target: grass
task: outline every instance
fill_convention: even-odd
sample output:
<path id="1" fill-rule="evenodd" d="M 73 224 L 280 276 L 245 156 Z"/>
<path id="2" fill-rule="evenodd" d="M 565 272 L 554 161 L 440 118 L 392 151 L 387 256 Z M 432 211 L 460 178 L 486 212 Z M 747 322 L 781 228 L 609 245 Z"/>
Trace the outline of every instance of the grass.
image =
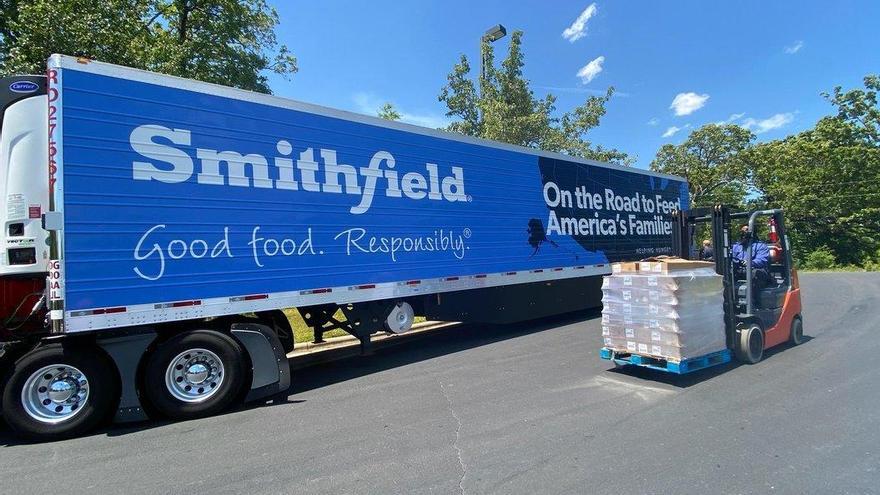
<path id="1" fill-rule="evenodd" d="M 816 268 L 797 268 L 798 271 L 807 273 L 814 272 L 875 272 L 880 271 L 880 265 L 876 266 L 861 267 L 850 265 L 843 266 L 837 266 L 818 269 Z"/>
<path id="2" fill-rule="evenodd" d="M 311 342 L 314 337 L 312 330 L 305 322 L 298 311 L 294 308 L 291 308 L 283 310 L 289 321 L 293 330 L 296 343 Z M 325 338 L 337 337 L 347 335 L 346 331 L 335 329 L 324 333 Z M 338 310 L 334 316 L 339 321 L 345 321 L 345 317 L 341 310 Z M 416 317 L 414 321 L 417 323 L 426 321 L 424 317 Z"/>
<path id="3" fill-rule="evenodd" d="M 284 309 L 284 312 L 290 322 L 291 326 L 293 330 L 296 343 L 311 342 L 314 336 L 311 328 L 305 322 L 298 311 L 294 308 Z M 324 333 L 325 338 L 347 335 L 347 333 L 342 330 L 335 329 Z M 345 317 L 340 309 L 335 315 L 336 319 L 341 321 L 345 321 Z"/>

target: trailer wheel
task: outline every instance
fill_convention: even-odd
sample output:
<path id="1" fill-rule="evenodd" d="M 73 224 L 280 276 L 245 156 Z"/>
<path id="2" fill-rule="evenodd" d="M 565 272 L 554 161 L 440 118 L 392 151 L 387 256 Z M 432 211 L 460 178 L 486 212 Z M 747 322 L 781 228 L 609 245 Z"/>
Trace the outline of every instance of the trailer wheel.
<path id="1" fill-rule="evenodd" d="M 792 345 L 800 345 L 803 341 L 803 330 L 802 319 L 800 315 L 796 315 L 792 321 L 790 332 L 790 338 L 789 340 Z"/>
<path id="2" fill-rule="evenodd" d="M 245 352 L 235 339 L 225 334 L 211 330 L 197 330 L 178 335 L 159 345 L 148 357 L 143 378 L 143 391 L 152 406 L 162 415 L 177 419 L 189 419 L 214 414 L 226 408 L 237 397 L 243 386 L 245 374 Z"/>
<path id="3" fill-rule="evenodd" d="M 739 361 L 749 364 L 754 364 L 760 361 L 763 356 L 764 339 L 763 332 L 759 326 L 755 325 L 743 328 L 739 332 L 739 338 L 736 348 L 736 354 Z"/>
<path id="4" fill-rule="evenodd" d="M 2 395 L 2 413 L 8 424 L 16 433 L 33 440 L 44 440 L 66 438 L 82 434 L 96 427 L 108 418 L 115 409 L 119 399 L 118 374 L 112 362 L 99 348 L 57 343 L 38 348 L 24 355 L 13 366 Z"/>

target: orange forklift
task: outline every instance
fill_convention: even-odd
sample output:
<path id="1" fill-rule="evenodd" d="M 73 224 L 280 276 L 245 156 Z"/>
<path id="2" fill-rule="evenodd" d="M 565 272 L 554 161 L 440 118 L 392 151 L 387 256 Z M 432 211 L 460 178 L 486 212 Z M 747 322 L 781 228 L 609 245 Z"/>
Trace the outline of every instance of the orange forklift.
<path id="1" fill-rule="evenodd" d="M 710 223 L 716 273 L 723 277 L 725 323 L 727 346 L 741 362 L 753 364 L 762 360 L 764 350 L 785 342 L 800 344 L 803 340 L 800 292 L 797 274 L 793 266 L 789 238 L 786 234 L 782 209 L 775 209 L 746 212 L 731 212 L 728 206 L 719 205 L 712 207 L 678 211 L 673 214 L 673 254 L 684 259 L 696 259 L 693 240 L 698 223 Z M 760 220 L 767 219 L 770 256 L 766 276 L 756 277 L 757 269 L 753 267 L 754 245 L 758 240 L 756 224 Z M 731 229 L 739 229 L 744 222 L 747 227 L 743 227 L 744 236 L 741 260 L 734 256 Z"/>

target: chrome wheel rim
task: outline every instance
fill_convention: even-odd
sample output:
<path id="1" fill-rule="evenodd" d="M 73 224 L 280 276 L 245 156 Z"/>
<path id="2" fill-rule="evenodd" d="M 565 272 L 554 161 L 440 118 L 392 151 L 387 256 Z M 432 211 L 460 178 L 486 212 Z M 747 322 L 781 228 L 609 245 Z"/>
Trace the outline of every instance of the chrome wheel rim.
<path id="1" fill-rule="evenodd" d="M 53 364 L 42 368 L 30 375 L 23 388 L 21 398 L 23 408 L 30 417 L 39 422 L 47 424 L 55 424 L 67 421 L 82 411 L 89 398 L 89 383 L 87 377 L 77 368 L 69 365 L 61 364 Z"/>
<path id="2" fill-rule="evenodd" d="M 213 396 L 219 389 L 224 379 L 225 372 L 223 364 L 219 357 L 214 352 L 201 348 L 195 348 L 182 352 L 172 359 L 166 371 L 165 380 L 167 390 L 173 397 L 181 401 L 191 403 L 203 402 Z"/>

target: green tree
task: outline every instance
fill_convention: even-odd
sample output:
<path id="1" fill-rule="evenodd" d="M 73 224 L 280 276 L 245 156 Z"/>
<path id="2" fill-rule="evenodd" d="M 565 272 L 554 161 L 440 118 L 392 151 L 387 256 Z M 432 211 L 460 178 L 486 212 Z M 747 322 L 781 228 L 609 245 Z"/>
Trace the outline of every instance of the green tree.
<path id="1" fill-rule="evenodd" d="M 107 0 L 100 2 L 85 0 L 34 0 L 27 2 L 0 0 L 4 5 L 4 19 L 0 24 L 0 73 L 41 73 L 46 59 L 51 53 L 63 53 L 262 92 L 270 92 L 266 73 L 271 71 L 287 76 L 297 72 L 296 59 L 284 45 L 279 45 L 273 31 L 279 21 L 276 11 L 263 0 Z"/>
<path id="2" fill-rule="evenodd" d="M 827 247 L 823 245 L 811 252 L 806 254 L 804 260 L 801 264 L 802 267 L 809 270 L 826 270 L 834 268 L 838 265 L 833 252 Z"/>
<path id="3" fill-rule="evenodd" d="M 380 118 L 388 120 L 396 121 L 401 119 L 401 115 L 396 109 L 391 102 L 387 102 L 378 110 L 377 115 Z"/>
<path id="4" fill-rule="evenodd" d="M 650 165 L 651 170 L 685 177 L 689 185 L 690 202 L 694 206 L 709 206 L 719 203 L 741 205 L 745 200 L 748 189 L 749 169 L 740 158 L 740 153 L 750 148 L 755 138 L 754 134 L 742 127 L 730 124 L 724 125 L 708 124 L 691 132 L 686 141 L 678 145 L 666 144 L 659 149 L 655 158 Z"/>
<path id="5" fill-rule="evenodd" d="M 865 141 L 864 128 L 839 117 L 827 117 L 820 120 L 815 128 L 780 140 L 759 144 L 744 154 L 743 159 L 749 163 L 754 186 L 760 195 L 760 200 L 769 207 L 781 207 L 785 209 L 789 229 L 794 241 L 793 249 L 796 259 L 803 261 L 813 260 L 819 255 L 809 256 L 820 249 L 829 250 L 835 260 L 842 265 L 863 265 L 874 257 L 880 247 L 880 148 Z"/>
<path id="6" fill-rule="evenodd" d="M 851 123 L 868 143 L 880 147 L 880 106 L 878 106 L 877 92 L 880 91 L 880 76 L 875 74 L 864 76 L 864 83 L 865 89 L 855 89 L 844 92 L 840 86 L 835 87 L 832 94 L 823 93 L 824 97 L 830 101 L 838 110 L 837 119 Z"/>
<path id="7" fill-rule="evenodd" d="M 113 0 L 94 2 L 87 0 L 71 0 L 64 2 L 41 0 L 26 2 L 7 0 L 4 6 L 4 27 L 0 33 L 0 52 L 2 56 L 2 73 L 44 73 L 47 56 L 57 52 L 143 68 L 145 64 L 137 63 L 134 46 L 146 36 L 141 20 L 149 13 L 146 4 L 131 1 Z"/>
<path id="8" fill-rule="evenodd" d="M 839 85 L 831 94 L 822 93 L 837 110 L 837 115 L 822 118 L 813 129 L 779 140 L 760 144 L 744 155 L 749 164 L 754 186 L 760 194 L 760 200 L 768 206 L 786 208 L 790 232 L 794 240 L 794 256 L 806 266 L 823 265 L 828 258 L 841 265 L 875 266 L 880 260 L 880 132 L 880 109 L 877 98 L 880 82 L 877 74 L 864 77 L 864 89 L 843 90 Z"/>
<path id="9" fill-rule="evenodd" d="M 478 75 L 476 85 L 471 76 L 471 65 L 463 54 L 448 76 L 447 84 L 441 89 L 439 100 L 445 102 L 447 109 L 446 115 L 457 119 L 448 126 L 447 130 L 464 134 L 523 146 L 564 153 L 574 156 L 627 164 L 632 161 L 625 152 L 594 145 L 586 139 L 586 133 L 597 126 L 613 93 L 612 87 L 602 96 L 591 96 L 581 105 L 557 117 L 556 97 L 550 94 L 542 98 L 536 98 L 523 74 L 522 31 L 516 31 L 511 35 L 507 58 L 496 68 L 492 44 L 484 41 L 482 48 L 485 55 L 483 74 Z"/>

